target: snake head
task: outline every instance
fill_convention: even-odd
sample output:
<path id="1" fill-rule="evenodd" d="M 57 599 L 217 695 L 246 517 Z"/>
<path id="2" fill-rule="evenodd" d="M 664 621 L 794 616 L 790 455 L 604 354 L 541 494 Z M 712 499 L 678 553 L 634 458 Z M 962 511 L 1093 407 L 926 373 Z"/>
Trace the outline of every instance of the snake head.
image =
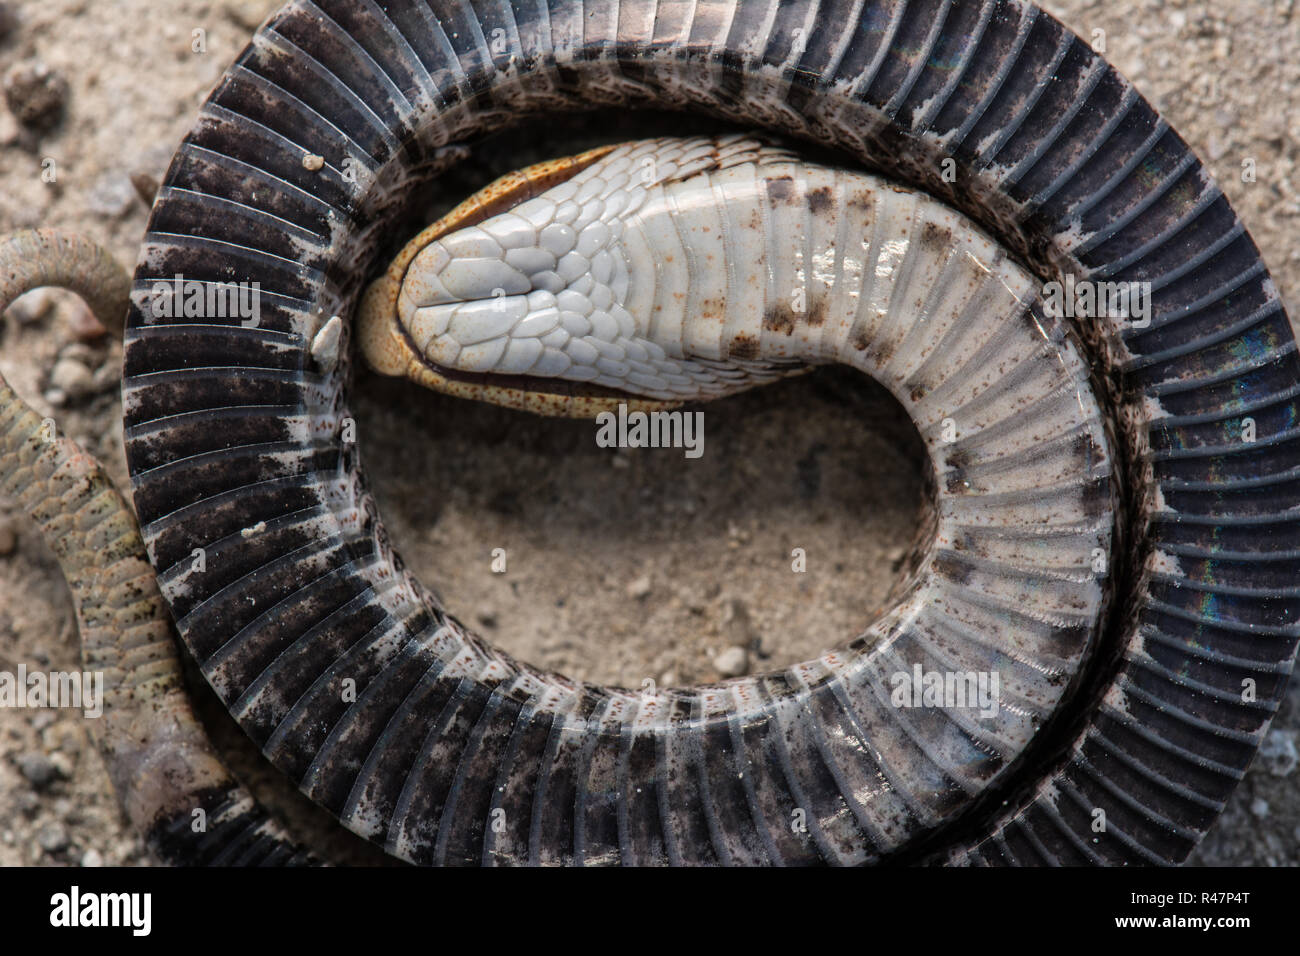
<path id="1" fill-rule="evenodd" d="M 664 191 L 702 173 L 789 155 L 757 140 L 733 137 L 649 140 L 604 147 L 525 168 L 492 183 L 412 239 L 362 299 L 358 338 L 369 365 L 382 374 L 403 376 L 441 392 L 555 416 L 587 417 L 625 405 L 631 410 L 653 411 L 673 408 L 688 400 L 716 398 L 796 371 L 787 365 L 689 353 L 680 336 L 655 327 L 654 294 L 683 296 L 679 270 L 664 270 L 664 260 L 642 245 L 624 240 L 629 229 L 651 235 L 667 226 L 680 201 Z M 726 303 L 716 304 L 719 322 Z"/>

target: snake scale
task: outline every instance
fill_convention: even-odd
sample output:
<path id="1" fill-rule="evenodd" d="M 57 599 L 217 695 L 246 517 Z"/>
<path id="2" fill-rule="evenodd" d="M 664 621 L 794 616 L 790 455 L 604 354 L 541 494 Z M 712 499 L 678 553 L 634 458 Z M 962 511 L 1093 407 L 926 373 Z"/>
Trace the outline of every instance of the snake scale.
<path id="1" fill-rule="evenodd" d="M 1061 25 L 1031 5 L 1012 0 L 620 0 L 619 2 L 293 0 L 264 24 L 204 107 L 177 154 L 153 210 L 130 296 L 122 390 L 132 491 L 150 561 L 180 636 L 226 704 L 271 761 L 348 827 L 413 863 L 1178 863 L 1213 821 L 1259 744 L 1291 668 L 1299 632 L 1294 581 L 1300 556 L 1299 368 L 1287 315 L 1251 238 L 1187 146 L 1121 76 Z M 567 681 L 500 654 L 458 623 L 392 552 L 349 435 L 350 318 L 409 197 L 463 147 L 524 117 L 605 106 L 690 109 L 798 142 L 811 141 L 872 174 L 781 165 L 791 159 L 729 140 L 706 141 L 681 179 L 646 185 L 723 194 L 723 207 L 787 218 L 757 234 L 804 236 L 803 249 L 835 248 L 842 268 L 847 238 L 917 227 L 903 247 L 866 247 L 877 278 L 886 254 L 897 289 L 961 288 L 949 336 L 932 336 L 937 305 L 908 308 L 909 296 L 845 319 L 842 280 L 828 281 L 812 308 L 713 314 L 701 297 L 678 325 L 684 349 L 725 381 L 789 371 L 785 364 L 859 357 L 850 363 L 906 388 L 914 421 L 928 441 L 944 409 L 1005 403 L 983 422 L 984 448 L 930 446 L 941 487 L 939 528 L 923 572 L 889 615 L 848 646 L 785 672 L 652 695 Z M 601 259 L 608 297 L 559 263 L 567 249 L 595 264 L 606 235 L 555 247 L 554 266 L 505 291 L 526 301 L 515 321 L 544 322 L 542 345 L 499 344 L 499 318 L 475 300 L 496 298 L 495 289 L 452 288 L 456 243 L 481 242 L 509 210 L 484 209 L 409 257 L 423 286 L 391 290 L 405 363 L 435 377 L 578 366 L 678 375 L 620 324 L 614 304 L 635 302 L 635 276 L 624 289 Z M 880 681 L 920 662 L 981 662 L 1003 675 L 1008 705 L 994 728 L 949 710 L 905 711 L 882 703 Z M 1077 278 L 1150 283 L 1150 321 L 1063 321 L 1045 315 L 1041 283 Z M 258 322 L 158 316 L 149 303 L 156 285 L 182 275 L 188 282 L 259 283 Z M 1051 500 L 1069 547 L 1051 548 L 1005 517 L 1003 533 L 957 540 L 944 531 Z M 549 188 L 612 197 L 615 150 Z M 243 833 L 263 833 L 269 860 L 300 860 L 249 804 L 222 817 Z M 1017 404 L 1039 361 L 1073 400 L 1058 407 Z M 148 826 L 180 859 L 191 807 L 164 806 Z M 983 397 L 962 390 L 973 358 L 1008 357 Z M 621 359 L 571 344 L 603 326 L 620 338 Z M 339 334 L 337 362 L 312 354 L 326 327 Z M 655 235 L 653 196 L 633 223 Z M 871 337 L 853 338 L 863 314 L 878 314 Z M 1108 572 L 1075 573 L 1099 550 Z M 233 805 L 227 780 L 204 797 Z M 701 225 L 707 203 L 673 221 Z M 1045 424 L 1011 435 L 1017 418 Z"/>
<path id="2" fill-rule="evenodd" d="M 23 402 L 0 375 L 0 491 L 30 515 L 54 553 L 74 598 L 84 668 L 105 674 L 104 718 L 93 721 L 94 737 L 128 820 L 149 839 L 151 849 L 160 860 L 179 863 L 308 862 L 310 857 L 293 847 L 280 828 L 226 770 L 193 712 L 185 691 L 172 623 L 147 559 L 133 514 L 98 463 Z M 25 291 L 49 285 L 66 286 L 81 295 L 107 328 L 120 332 L 129 290 L 129 277 L 103 250 L 81 237 L 42 230 L 14 233 L 0 244 L 0 313 Z M 201 840 L 190 842 L 195 809 L 212 816 Z"/>

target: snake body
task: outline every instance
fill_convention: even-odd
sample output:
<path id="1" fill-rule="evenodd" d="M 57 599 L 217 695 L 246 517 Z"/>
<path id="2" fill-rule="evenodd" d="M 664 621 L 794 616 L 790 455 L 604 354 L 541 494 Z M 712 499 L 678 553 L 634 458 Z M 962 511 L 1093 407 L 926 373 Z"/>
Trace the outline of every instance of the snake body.
<path id="1" fill-rule="evenodd" d="M 1254 754 L 1291 669 L 1298 633 L 1293 578 L 1300 549 L 1295 345 L 1286 314 L 1252 240 L 1191 152 L 1126 81 L 1048 15 L 1015 0 L 496 2 L 294 0 L 268 21 L 207 102 L 161 188 L 137 269 L 126 336 L 124 396 L 127 452 L 143 537 L 179 633 L 220 695 L 270 760 L 349 827 L 408 860 L 428 863 L 778 863 L 934 860 L 963 863 L 1164 863 L 1181 861 L 1213 819 Z M 335 316 L 350 317 L 383 241 L 410 195 L 468 141 L 532 113 L 626 104 L 698 110 L 825 147 L 933 200 L 875 185 L 859 219 L 832 218 L 855 236 L 930 222 L 955 227 L 897 288 L 909 289 L 984 229 L 1021 264 L 967 244 L 989 301 L 1013 292 L 969 331 L 971 356 L 998 340 L 1016 357 L 987 392 L 1014 420 L 1012 388 L 1048 356 L 1078 398 L 1080 443 L 1056 461 L 1089 481 L 1062 483 L 1074 550 L 1019 545 L 1017 535 L 985 535 L 987 551 L 933 561 L 910 595 L 913 610 L 821 660 L 753 680 L 645 695 L 575 683 L 514 662 L 464 629 L 393 555 L 347 434 L 349 324 L 342 324 L 338 362 L 320 362 L 310 345 Z M 762 377 L 754 362 L 841 360 L 922 388 L 912 400 L 924 430 L 945 402 L 969 401 L 959 359 L 926 342 L 906 297 L 886 304 L 859 348 L 829 285 L 824 322 L 778 310 L 749 347 L 743 329 L 693 341 L 693 356 Z M 1017 659 L 1027 676 L 1050 646 L 1059 682 L 1012 681 L 1023 707 L 991 731 L 946 708 L 906 714 L 880 705 L 871 676 L 937 654 L 956 662 L 980 645 L 986 666 L 1014 673 L 1015 648 L 973 640 L 982 626 L 916 596 L 949 598 L 962 588 L 990 634 L 1042 639 Z M 1034 302 L 1029 277 L 1149 281 L 1151 322 L 1048 322 Z M 953 509 L 1015 485 L 1033 499 L 1054 461 L 1011 441 L 1001 456 L 955 461 L 931 447 L 936 470 L 973 483 L 976 494 L 946 489 Z M 202 283 L 259 283 L 260 319 L 158 317 L 150 290 L 177 275 Z M 794 170 L 783 207 L 765 189 L 758 208 L 803 215 L 823 173 Z M 1086 542 L 1110 556 L 1106 580 L 1075 573 Z M 150 827 L 177 833 L 188 813 L 164 802 Z M 817 218 L 777 234 L 816 237 Z M 935 552 L 961 550 L 944 533 L 942 511 Z M 425 368 L 446 369 L 447 351 L 425 354 Z M 704 171 L 725 191 L 726 169 Z M 1063 613 L 1083 595 L 1087 613 Z M 409 311 L 449 304 L 436 296 Z"/>
<path id="2" fill-rule="evenodd" d="M 98 463 L 23 402 L 0 375 L 0 493 L 17 503 L 33 520 L 55 554 L 76 607 L 84 669 L 104 674 L 104 715 L 89 724 L 128 821 L 147 838 L 155 857 L 167 862 L 300 864 L 310 861 L 225 768 L 193 712 L 185 691 L 173 627 L 132 513 Z M 17 233 L 0 240 L 0 313 L 25 291 L 44 286 L 61 286 L 78 292 L 107 328 L 120 330 L 126 312 L 129 281 L 125 272 L 98 246 L 80 237 L 43 230 Z"/>
<path id="3" fill-rule="evenodd" d="M 810 164 L 743 138 L 650 141 L 617 147 L 561 183 L 497 215 L 439 236 L 421 235 L 389 271 L 359 321 L 368 357 L 460 389 L 475 380 L 442 375 L 480 373 L 484 397 L 513 405 L 520 387 L 542 391 L 543 411 L 585 412 L 635 396 L 653 403 L 713 398 L 818 364 L 841 362 L 873 376 L 894 392 L 927 443 L 938 480 L 934 538 L 903 597 L 851 645 L 790 670 L 785 695 L 765 676 L 699 690 L 687 720 L 706 729 L 713 811 L 737 836 L 722 845 L 722 861 L 748 864 L 809 859 L 814 851 L 847 862 L 877 861 L 926 829 L 940 826 L 1001 778 L 1067 694 L 1101 627 L 1109 589 L 1092 558 L 1112 552 L 1111 453 L 1085 365 L 1062 325 L 1041 313 L 1033 279 L 961 216 L 932 200 L 871 176 Z M 550 714 L 552 738 L 599 750 L 605 737 L 627 752 L 625 775 L 638 737 L 663 746 L 665 764 L 677 756 L 665 697 L 610 690 L 590 719 L 572 715 L 572 689 L 548 676 L 523 670 L 514 683 Z M 973 701 L 954 706 L 938 721 L 896 703 L 897 677 L 917 668 L 998 675 L 1001 705 L 981 713 Z M 801 806 L 785 786 L 813 797 L 818 779 L 795 756 L 814 745 L 846 812 L 830 801 L 817 808 L 811 840 L 799 839 L 785 821 Z M 588 777 L 631 817 L 646 812 L 616 778 L 600 782 L 593 766 Z M 526 851 L 487 837 L 485 852 L 511 859 Z M 517 788 L 502 769 L 501 795 Z M 549 395 L 555 381 L 573 390 Z"/>

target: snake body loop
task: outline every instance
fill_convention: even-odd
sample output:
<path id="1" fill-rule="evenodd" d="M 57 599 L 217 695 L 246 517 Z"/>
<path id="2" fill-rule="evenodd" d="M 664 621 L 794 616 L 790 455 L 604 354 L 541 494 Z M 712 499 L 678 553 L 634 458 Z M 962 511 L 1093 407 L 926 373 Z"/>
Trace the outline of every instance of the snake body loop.
<path id="1" fill-rule="evenodd" d="M 0 375 L 0 494 L 16 502 L 33 520 L 58 560 L 75 604 L 84 670 L 103 673 L 103 715 L 88 724 L 127 817 L 161 860 L 178 863 L 302 863 L 308 860 L 222 766 L 193 712 L 185 692 L 172 624 L 131 512 L 98 462 L 23 402 Z M 121 328 L 127 308 L 129 277 L 106 251 L 83 237 L 50 230 L 31 230 L 0 237 L 0 314 L 25 291 L 53 285 L 78 292 L 107 329 Z M 203 811 L 203 825 L 194 827 L 195 811 Z"/>
<path id="2" fill-rule="evenodd" d="M 812 844 L 786 837 L 774 769 L 753 758 L 736 764 L 736 784 L 722 768 L 710 781 L 718 813 L 768 822 L 753 841 L 726 846 L 728 862 L 753 863 L 805 860 L 813 845 L 845 862 L 874 861 L 954 816 L 1007 775 L 1031 738 L 1068 696 L 1104 625 L 1110 588 L 1094 558 L 1111 554 L 1114 476 L 1102 415 L 1089 387 L 1089 372 L 1062 324 L 1043 315 L 1032 278 L 965 219 L 930 199 L 868 175 L 806 163 L 755 142 L 729 137 L 650 141 L 617 147 L 560 184 L 496 216 L 432 239 L 421 234 L 419 253 L 399 255 L 400 292 L 383 296 L 359 318 L 368 356 L 403 355 L 413 376 L 442 388 L 478 381 L 482 397 L 511 404 L 521 388 L 540 391 L 542 411 L 589 411 L 602 404 L 715 398 L 820 364 L 845 363 L 892 389 L 928 447 L 937 482 L 935 530 L 902 597 L 851 644 L 789 670 L 790 698 L 774 708 L 770 678 L 736 680 L 700 691 L 692 721 L 726 723 L 735 735 L 766 724 L 777 741 L 812 737 L 848 812 L 838 819 L 832 803 L 820 814 Z M 900 703 L 900 676 L 932 672 L 997 677 L 981 708 L 968 690 L 936 720 Z M 602 710 L 602 734 L 669 737 L 662 717 L 665 697 L 610 690 Z M 565 713 L 568 687 L 530 672 L 538 701 L 553 695 L 560 734 L 582 739 L 588 729 Z M 660 173 L 629 184 L 627 172 L 647 158 Z M 524 853 L 489 838 L 492 852 L 507 858 Z M 555 380 L 574 391 L 552 395 Z"/>
<path id="3" fill-rule="evenodd" d="M 208 101 L 161 188 L 135 278 L 125 361 L 126 443 L 144 539 L 181 635 L 228 706 L 271 760 L 348 826 L 410 861 L 434 863 L 733 863 L 934 859 L 972 863 L 1164 863 L 1181 861 L 1211 822 L 1252 757 L 1280 697 L 1296 649 L 1300 435 L 1294 427 L 1300 366 L 1287 317 L 1255 246 L 1197 159 L 1127 82 L 1045 13 L 1015 0 L 494 2 L 294 0 L 266 23 Z M 1109 320 L 1077 324 L 1122 483 L 1132 490 L 1111 580 L 1111 613 L 1075 696 L 1019 754 L 981 748 L 977 733 L 941 712 L 926 714 L 914 760 L 871 751 L 882 727 L 835 666 L 795 669 L 748 683 L 641 697 L 538 673 L 502 655 L 463 629 L 393 556 L 346 433 L 348 364 L 317 365 L 308 347 L 329 316 L 349 317 L 403 200 L 459 145 L 532 113 L 603 106 L 689 108 L 820 145 L 966 213 L 1038 277 L 1149 281 L 1153 293 L 1149 326 Z M 149 310 L 151 288 L 179 274 L 201 283 L 258 282 L 262 297 L 259 323 L 160 317 Z M 928 804 L 896 781 L 927 764 L 936 767 L 931 794 L 963 793 L 961 805 Z M 1006 775 L 975 794 L 954 774 L 963 754 Z M 1258 441 L 1240 441 L 1245 417 L 1258 425 Z M 193 549 L 205 549 L 207 572 L 192 570 Z M 789 828 L 795 810 L 810 821 L 803 835 Z"/>

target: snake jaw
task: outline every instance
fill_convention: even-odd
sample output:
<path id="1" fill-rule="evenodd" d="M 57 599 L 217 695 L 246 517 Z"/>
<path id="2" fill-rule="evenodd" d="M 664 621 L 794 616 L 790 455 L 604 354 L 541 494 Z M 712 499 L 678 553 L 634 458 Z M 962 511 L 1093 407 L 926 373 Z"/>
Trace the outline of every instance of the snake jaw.
<path id="1" fill-rule="evenodd" d="M 804 370 L 799 362 L 749 361 L 738 353 L 728 356 L 692 350 L 675 329 L 656 329 L 652 290 L 662 279 L 662 263 L 634 253 L 623 241 L 625 228 L 640 228 L 642 207 L 651 203 L 653 217 L 667 216 L 664 187 L 693 183 L 700 174 L 790 155 L 753 139 L 733 135 L 713 138 L 647 140 L 608 147 L 531 167 L 492 184 L 412 240 L 365 296 L 360 316 L 362 352 L 376 372 L 405 377 L 436 390 L 549 415 L 584 417 L 619 408 L 649 411 L 672 409 L 686 401 L 715 398 Z M 678 262 L 666 285 L 689 280 Z M 687 191 L 668 203 L 694 203 Z"/>
<path id="2" fill-rule="evenodd" d="M 373 371 L 386 376 L 406 378 L 431 390 L 551 417 L 591 418 L 603 411 L 616 411 L 620 403 L 633 411 L 659 411 L 680 407 L 681 401 L 665 401 L 629 395 L 555 378 L 510 376 L 454 367 L 451 363 L 457 356 L 444 349 L 438 356 L 448 361 L 444 365 L 418 349 L 401 321 L 399 304 L 404 290 L 423 300 L 446 302 L 457 301 L 436 278 L 438 266 L 446 265 L 439 239 L 474 226 L 573 177 L 617 148 L 612 144 L 569 157 L 545 161 L 505 175 L 466 200 L 411 239 L 384 272 L 364 293 L 357 317 L 358 347 Z"/>
<path id="3" fill-rule="evenodd" d="M 383 375 L 406 378 L 429 389 L 460 398 L 485 402 L 549 417 L 592 418 L 604 411 L 616 411 L 621 404 L 629 411 L 664 411 L 679 407 L 683 403 L 655 400 L 614 393 L 595 387 L 586 387 L 560 379 L 531 379 L 485 374 L 478 375 L 440 366 L 419 353 L 396 319 L 396 306 L 400 285 L 387 273 L 367 288 L 358 311 L 358 347 L 373 371 Z"/>

